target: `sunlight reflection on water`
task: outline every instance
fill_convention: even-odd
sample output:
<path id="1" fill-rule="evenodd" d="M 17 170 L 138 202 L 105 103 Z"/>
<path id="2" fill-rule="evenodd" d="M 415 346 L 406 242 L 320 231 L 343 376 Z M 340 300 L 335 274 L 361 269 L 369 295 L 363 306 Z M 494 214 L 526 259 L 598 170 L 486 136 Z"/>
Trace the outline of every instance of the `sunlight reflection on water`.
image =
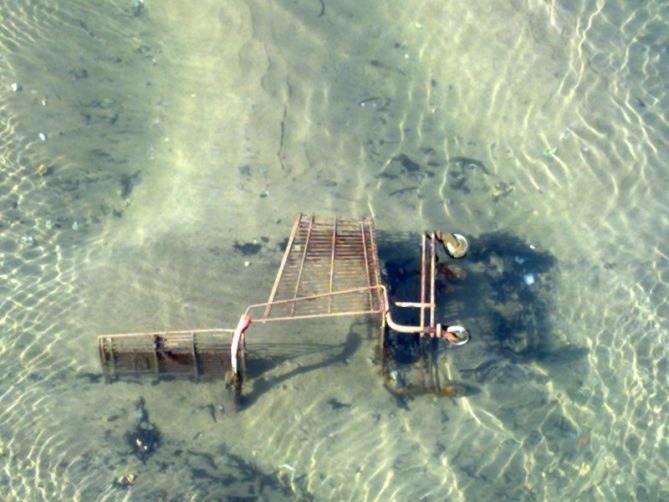
<path id="1" fill-rule="evenodd" d="M 578 2 L 567 7 L 541 2 L 443 4 L 434 0 L 389 8 L 374 2 L 201 2 L 196 9 L 186 3 L 112 1 L 100 7 L 74 0 L 37 4 L 23 0 L 0 8 L 0 276 L 2 280 L 0 364 L 3 373 L 0 441 L 1 491 L 18 500 L 221 497 L 254 495 L 274 500 L 296 497 L 323 499 L 462 499 L 667 498 L 667 343 L 668 251 L 662 238 L 666 233 L 667 91 L 667 11 L 662 3 Z M 248 408 L 234 413 L 219 383 L 102 384 L 95 349 L 96 333 L 232 325 L 247 303 L 264 300 L 281 257 L 280 245 L 299 211 L 374 217 L 382 234 L 398 237 L 430 229 L 450 229 L 473 237 L 467 279 L 455 288 L 447 312 L 465 319 L 475 332 L 471 345 L 445 354 L 448 373 L 479 391 L 459 399 L 415 398 L 402 407 L 382 389 L 375 357 L 375 336 L 366 325 L 341 323 L 322 328 L 336 346 L 352 336 L 361 343 L 348 359 L 310 372 L 295 371 L 312 360 L 285 360 L 256 383 L 263 391 Z M 161 431 L 154 455 L 134 457 L 128 438 L 145 422 Z M 262 242 L 258 254 L 243 257 L 233 243 Z M 402 268 L 402 248 L 398 243 L 386 264 Z M 326 335 L 291 328 L 287 339 Z M 550 255 L 551 267 L 530 260 Z"/>

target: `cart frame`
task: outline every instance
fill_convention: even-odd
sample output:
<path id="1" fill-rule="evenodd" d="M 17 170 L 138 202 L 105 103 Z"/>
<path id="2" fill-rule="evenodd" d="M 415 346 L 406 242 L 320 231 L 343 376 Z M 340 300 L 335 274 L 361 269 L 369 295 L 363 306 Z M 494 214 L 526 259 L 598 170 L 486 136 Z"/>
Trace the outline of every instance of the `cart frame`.
<path id="1" fill-rule="evenodd" d="M 345 316 L 378 316 L 381 332 L 380 342 L 382 350 L 388 328 L 399 333 L 446 340 L 450 345 L 465 345 L 471 335 L 460 325 L 443 325 L 436 321 L 436 302 L 437 248 L 440 243 L 450 257 L 456 258 L 464 255 L 469 247 L 466 239 L 459 234 L 434 232 L 422 235 L 420 257 L 420 297 L 418 301 L 394 301 L 394 308 L 419 309 L 419 322 L 415 325 L 404 325 L 393 320 L 387 287 L 381 281 L 381 269 L 375 237 L 374 224 L 371 218 L 356 219 L 333 216 L 320 217 L 300 214 L 294 224 L 278 271 L 267 302 L 248 305 L 234 330 L 222 328 L 104 335 L 98 337 L 100 359 L 107 382 L 128 373 L 186 375 L 197 379 L 205 373 L 225 374 L 239 393 L 245 376 L 247 332 L 252 324 Z M 384 363 L 383 372 L 387 387 L 389 380 Z"/>

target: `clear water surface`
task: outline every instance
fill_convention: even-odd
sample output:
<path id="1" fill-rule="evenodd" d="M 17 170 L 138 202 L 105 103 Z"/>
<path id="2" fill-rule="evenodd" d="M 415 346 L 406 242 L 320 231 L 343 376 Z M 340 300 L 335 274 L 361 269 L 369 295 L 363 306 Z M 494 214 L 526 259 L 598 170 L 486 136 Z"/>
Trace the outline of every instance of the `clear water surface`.
<path id="1" fill-rule="evenodd" d="M 0 5 L 0 493 L 3 500 L 218 500 L 227 498 L 356 500 L 669 500 L 668 383 L 669 263 L 667 201 L 669 149 L 669 5 L 664 1 L 580 0 L 568 1 L 502 0 L 384 2 L 340 0 L 157 1 L 15 0 Z M 473 248 L 466 279 L 453 286 L 449 314 L 469 326 L 475 337 L 467 347 L 444 352 L 443 370 L 470 390 L 454 400 L 424 396 L 400 402 L 382 388 L 371 329 L 356 319 L 286 328 L 285 339 L 296 347 L 294 354 L 274 362 L 250 385 L 251 402 L 238 412 L 228 403 L 222 383 L 102 383 L 96 352 L 97 333 L 234 325 L 245 305 L 265 299 L 281 256 L 280 245 L 299 211 L 374 217 L 381 236 L 413 236 L 426 229 L 451 229 L 471 236 Z M 133 431 L 144 416 L 159 430 L 147 459 L 133 455 Z M 256 240 L 263 244 L 257 255 L 243 256 L 232 245 Z M 118 481 L 133 473 L 132 486 Z"/>

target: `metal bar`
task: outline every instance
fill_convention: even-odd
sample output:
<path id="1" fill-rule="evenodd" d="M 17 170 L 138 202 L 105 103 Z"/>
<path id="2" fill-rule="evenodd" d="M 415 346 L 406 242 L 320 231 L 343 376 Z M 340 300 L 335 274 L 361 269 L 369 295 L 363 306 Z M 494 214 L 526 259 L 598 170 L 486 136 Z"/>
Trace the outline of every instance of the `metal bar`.
<path id="1" fill-rule="evenodd" d="M 112 378 L 116 378 L 117 376 L 117 364 L 116 355 L 114 349 L 114 342 L 111 338 L 109 341 L 110 351 L 110 360 L 112 368 Z"/>
<path id="2" fill-rule="evenodd" d="M 366 237 L 364 222 L 360 222 L 360 227 L 362 239 L 364 256 L 365 262 L 365 267 L 367 282 L 369 287 L 372 287 L 370 274 L 369 267 L 370 266 L 368 257 Z M 369 305 L 370 309 L 373 308 L 373 301 L 371 292 L 371 288 L 369 291 Z"/>
<path id="3" fill-rule="evenodd" d="M 301 263 L 300 265 L 293 295 L 293 298 L 295 298 L 299 289 L 305 262 L 307 254 L 308 247 L 314 222 L 314 216 L 312 215 L 309 220 L 309 224 L 307 232 L 307 236 L 305 241 L 304 246 Z M 295 308 L 295 303 L 291 307 L 291 315 L 293 315 Z"/>
<path id="4" fill-rule="evenodd" d="M 428 339 L 423 338 L 419 341 L 420 359 L 422 372 L 423 384 L 423 388 L 430 388 L 428 377 L 429 371 L 427 356 L 426 344 L 428 343 Z"/>
<path id="5" fill-rule="evenodd" d="M 430 327 L 422 328 L 419 326 L 407 326 L 398 324 L 393 321 L 390 312 L 387 307 L 389 304 L 386 287 L 380 284 L 371 288 L 379 291 L 379 297 L 382 298 L 380 309 L 372 309 L 365 311 L 357 311 L 327 314 L 315 314 L 299 316 L 289 316 L 256 320 L 257 323 L 263 323 L 275 321 L 310 319 L 329 317 L 335 317 L 353 315 L 367 315 L 380 313 L 384 313 L 384 319 L 393 330 L 402 333 L 427 333 Z M 295 302 L 329 296 L 330 292 L 311 296 L 292 299 L 276 301 L 274 305 L 284 303 Z M 355 292 L 365 291 L 370 288 L 355 288 L 350 290 L 334 292 L 330 294 L 335 295 L 348 294 Z M 266 304 L 257 304 L 248 306 L 245 315 L 248 315 L 252 309 L 266 306 Z"/>
<path id="6" fill-rule="evenodd" d="M 160 377 L 160 370 L 158 356 L 157 357 L 158 337 L 160 335 L 154 335 L 153 338 L 154 347 L 153 354 L 153 358 L 155 365 L 156 375 Z"/>
<path id="7" fill-rule="evenodd" d="M 191 354 L 193 358 L 193 374 L 195 380 L 199 379 L 199 374 L 200 374 L 198 357 L 196 352 L 195 345 L 195 333 L 191 333 Z"/>
<path id="8" fill-rule="evenodd" d="M 98 336 L 98 351 L 106 383 L 109 383 L 110 381 L 107 368 L 108 365 L 106 361 L 106 353 L 104 349 L 104 339 Z"/>
<path id="9" fill-rule="evenodd" d="M 336 250 L 336 245 L 337 223 L 337 218 L 335 217 L 333 225 L 332 242 L 331 254 L 330 265 L 329 290 L 331 294 L 333 290 L 334 277 L 334 273 Z M 328 312 L 331 313 L 332 309 L 332 295 L 328 299 Z"/>
<path id="10" fill-rule="evenodd" d="M 245 334 L 246 333 L 242 332 L 241 339 L 241 374 L 242 378 L 246 378 L 247 373 L 246 366 L 247 368 L 246 362 L 247 364 L 246 357 L 246 349 Z"/>
<path id="11" fill-rule="evenodd" d="M 436 249 L 435 236 L 432 232 L 430 242 L 430 301 L 431 305 L 430 310 L 430 327 L 433 328 L 435 327 L 435 270 L 436 265 L 435 263 Z"/>
<path id="12" fill-rule="evenodd" d="M 369 229 L 372 246 L 372 256 L 374 263 L 374 285 L 382 285 L 381 273 L 377 247 L 374 235 L 374 225 L 373 220 L 369 219 Z M 387 293 L 384 287 L 383 291 L 379 291 L 378 297 L 379 305 L 383 305 L 384 310 L 390 308 Z"/>
<path id="13" fill-rule="evenodd" d="M 246 312 L 245 314 L 241 316 L 232 339 L 230 350 L 230 359 L 233 376 L 237 379 L 239 378 L 238 363 L 237 355 L 238 355 L 240 344 L 241 341 L 243 347 L 243 339 L 244 333 L 251 323 L 251 319 Z"/>
<path id="14" fill-rule="evenodd" d="M 430 327 L 411 326 L 405 325 L 401 325 L 392 320 L 391 314 L 389 310 L 387 310 L 385 315 L 385 319 L 389 327 L 393 330 L 399 333 L 416 334 L 424 333 L 429 333 L 432 331 Z"/>
<path id="15" fill-rule="evenodd" d="M 423 328 L 425 319 L 425 306 L 424 308 L 426 292 L 425 290 L 426 284 L 425 285 L 426 276 L 426 266 L 425 262 L 426 254 L 426 237 L 423 233 L 421 243 L 421 296 L 420 301 L 421 305 L 420 310 L 420 327 Z"/>
<path id="16" fill-rule="evenodd" d="M 182 330 L 172 331 L 164 331 L 142 332 L 131 333 L 109 334 L 99 335 L 98 338 L 102 339 L 106 337 L 128 337 L 142 335 L 160 335 L 162 334 L 167 335 L 188 334 L 193 333 L 197 334 L 214 333 L 228 333 L 233 334 L 235 330 L 226 328 L 213 328 L 209 329 Z M 264 306 L 265 304 L 260 304 Z"/>
<path id="17" fill-rule="evenodd" d="M 374 236 L 373 220 L 365 217 L 368 226 L 371 244 L 371 255 L 372 255 L 375 286 L 381 285 L 380 270 L 378 259 L 378 253 Z M 378 296 L 379 306 L 380 310 L 385 310 L 389 308 L 387 293 L 384 287 L 383 292 L 383 297 L 380 292 Z"/>
<path id="18" fill-rule="evenodd" d="M 275 301 L 271 305 L 277 305 L 321 298 L 329 296 L 348 294 L 367 291 L 369 288 L 379 290 L 385 293 L 385 285 L 376 285 L 378 286 L 352 288 L 345 290 L 337 291 L 330 293 L 324 293 Z M 248 306 L 245 313 L 248 314 L 253 309 L 267 306 L 269 303 L 260 303 L 254 304 Z M 265 319 L 254 319 L 254 321 L 259 322 L 264 321 Z M 271 321 L 273 319 L 266 319 Z"/>
<path id="19" fill-rule="evenodd" d="M 105 374 L 105 379 L 108 384 L 116 377 L 116 372 L 113 348 L 113 339 L 108 339 L 105 337 L 100 336 L 98 339 L 98 343 L 100 358 L 101 361 L 103 361 L 103 370 Z M 107 358 L 107 353 L 105 349 L 106 341 L 109 345 L 109 358 Z"/>
<path id="20" fill-rule="evenodd" d="M 429 308 L 430 304 L 428 303 L 414 302 L 410 302 L 396 301 L 395 300 L 394 305 L 398 307 L 409 308 L 419 308 L 424 311 L 424 308 Z"/>
<path id="21" fill-rule="evenodd" d="M 431 349 L 429 353 L 430 359 L 430 378 L 431 388 L 437 391 L 441 386 L 440 381 L 440 377 L 438 367 L 437 350 L 434 350 L 437 340 L 433 338 L 429 341 L 431 345 Z"/>
<path id="22" fill-rule="evenodd" d="M 273 300 L 277 290 L 285 266 L 296 235 L 302 218 L 302 214 L 300 214 L 296 220 L 288 240 L 287 246 L 279 269 L 268 300 L 268 305 L 263 317 L 268 317 L 271 309 L 271 304 Z"/>
<path id="23" fill-rule="evenodd" d="M 255 320 L 255 324 L 263 324 L 268 322 L 311 319 L 324 318 L 348 316 L 369 315 L 384 313 L 382 310 L 364 310 L 362 311 L 339 312 L 329 313 L 320 313 L 303 315 L 293 316 L 289 316 L 272 318 Z"/>

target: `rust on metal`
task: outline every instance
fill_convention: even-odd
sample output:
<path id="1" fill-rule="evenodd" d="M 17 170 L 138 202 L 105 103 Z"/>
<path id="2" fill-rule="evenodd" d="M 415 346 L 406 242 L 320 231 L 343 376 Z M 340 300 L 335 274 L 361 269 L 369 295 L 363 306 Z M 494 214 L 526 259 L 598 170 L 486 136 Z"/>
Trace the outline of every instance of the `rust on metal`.
<path id="1" fill-rule="evenodd" d="M 135 376 L 172 377 L 177 378 L 194 378 L 200 380 L 208 380 L 224 377 L 230 368 L 230 334 L 228 330 L 203 330 L 201 331 L 186 331 L 139 333 L 115 335 L 102 335 L 98 338 L 99 352 L 104 376 L 107 381 Z"/>
<path id="2" fill-rule="evenodd" d="M 271 310 L 271 304 L 274 297 L 279 284 L 280 279 L 283 273 L 288 255 L 287 251 L 284 255 L 272 288 L 269 297 L 270 299 L 264 312 L 263 317 L 265 318 L 269 317 Z M 292 229 L 291 233 L 287 242 L 286 250 L 291 249 L 302 218 L 301 219 L 301 215 L 297 219 Z"/>

